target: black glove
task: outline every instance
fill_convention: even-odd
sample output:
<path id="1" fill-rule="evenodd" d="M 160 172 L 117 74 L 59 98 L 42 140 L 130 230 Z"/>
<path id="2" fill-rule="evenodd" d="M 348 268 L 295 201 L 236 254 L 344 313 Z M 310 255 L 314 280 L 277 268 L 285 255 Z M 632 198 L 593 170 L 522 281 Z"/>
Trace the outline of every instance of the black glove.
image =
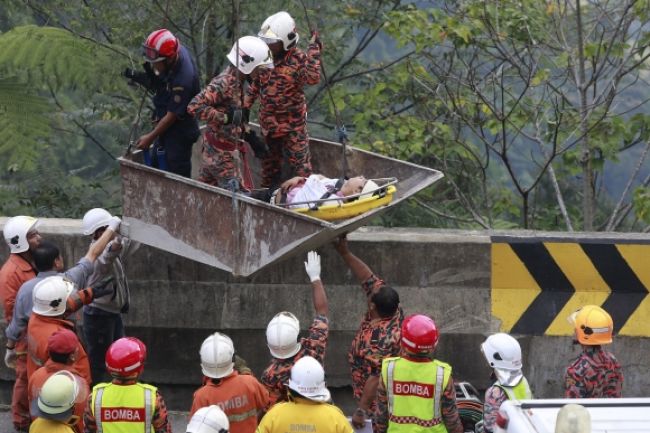
<path id="1" fill-rule="evenodd" d="M 249 131 L 244 134 L 244 140 L 248 142 L 251 147 L 256 158 L 262 159 L 266 158 L 269 154 L 269 149 L 265 141 L 257 136 L 256 131 Z"/>
<path id="2" fill-rule="evenodd" d="M 123 76 L 129 79 L 131 84 L 137 84 L 142 86 L 151 91 L 156 91 L 156 90 L 160 83 L 160 80 L 156 76 L 152 68 L 150 63 L 146 62 L 143 65 L 144 71 L 137 71 L 130 68 L 126 68 L 123 72 Z"/>
<path id="3" fill-rule="evenodd" d="M 96 299 L 114 293 L 115 289 L 114 282 L 114 277 L 110 276 L 98 282 L 92 287 L 93 295 L 93 299 Z"/>
<path id="4" fill-rule="evenodd" d="M 236 106 L 230 106 L 226 113 L 227 118 L 225 124 L 231 124 L 235 126 L 241 126 L 244 121 L 244 115 L 243 111 L 240 107 Z"/>

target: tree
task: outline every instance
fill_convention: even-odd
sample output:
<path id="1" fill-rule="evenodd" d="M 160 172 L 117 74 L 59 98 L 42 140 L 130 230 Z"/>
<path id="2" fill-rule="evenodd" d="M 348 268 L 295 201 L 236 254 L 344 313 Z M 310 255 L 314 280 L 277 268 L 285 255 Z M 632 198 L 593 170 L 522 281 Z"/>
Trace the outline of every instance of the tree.
<path id="1" fill-rule="evenodd" d="M 485 227 L 499 227 L 514 222 L 526 228 L 554 228 L 557 217 L 538 211 L 550 205 L 557 209 L 569 230 L 580 220 L 583 229 L 614 229 L 623 224 L 632 206 L 631 187 L 645 183 L 639 179 L 647 151 L 640 151 L 640 162 L 629 174 L 618 200 L 611 199 L 602 186 L 606 163 L 615 161 L 623 154 L 648 145 L 647 99 L 638 96 L 646 68 L 648 33 L 648 3 L 638 1 L 612 2 L 534 1 L 478 1 L 445 2 L 438 8 L 425 10 L 412 6 L 387 14 L 386 31 L 406 49 L 415 49 L 416 55 L 398 69 L 401 80 L 394 81 L 387 77 L 367 79 L 363 94 L 347 98 L 355 109 L 361 132 L 379 149 L 384 143 L 374 131 L 398 131 L 393 142 L 400 152 L 413 147 L 413 139 L 423 142 L 410 158 L 434 161 L 449 176 L 448 188 L 434 211 Z M 553 191 L 553 203 L 540 202 L 549 191 Z"/>

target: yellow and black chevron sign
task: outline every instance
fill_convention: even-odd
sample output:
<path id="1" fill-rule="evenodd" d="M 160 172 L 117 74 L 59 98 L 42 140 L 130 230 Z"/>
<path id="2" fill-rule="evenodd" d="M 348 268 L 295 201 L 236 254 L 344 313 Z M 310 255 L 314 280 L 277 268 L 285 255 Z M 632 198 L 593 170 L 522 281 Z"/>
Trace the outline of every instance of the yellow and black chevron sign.
<path id="1" fill-rule="evenodd" d="M 548 335 L 571 335 L 573 330 L 566 318 L 581 306 L 588 304 L 600 305 L 613 317 L 615 333 L 633 336 L 650 336 L 650 243 L 615 243 L 604 240 L 579 242 L 530 240 L 512 237 L 494 236 L 492 240 L 492 264 L 491 281 L 492 315 L 501 321 L 501 331 L 515 334 Z"/>

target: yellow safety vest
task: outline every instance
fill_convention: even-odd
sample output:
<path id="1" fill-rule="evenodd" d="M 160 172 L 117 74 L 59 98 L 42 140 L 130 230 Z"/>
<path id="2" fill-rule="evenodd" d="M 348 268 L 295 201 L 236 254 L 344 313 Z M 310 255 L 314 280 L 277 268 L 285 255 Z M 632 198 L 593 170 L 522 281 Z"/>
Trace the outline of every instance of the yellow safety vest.
<path id="1" fill-rule="evenodd" d="M 93 388 L 91 404 L 93 414 L 97 427 L 97 433 L 111 433 L 154 432 L 152 421 L 155 409 L 157 388 L 148 384 L 137 383 L 130 385 L 118 385 L 110 383 L 100 383 Z"/>
<path id="2" fill-rule="evenodd" d="M 430 362 L 415 362 L 399 357 L 384 359 L 382 363 L 382 380 L 387 393 L 389 418 L 388 433 L 448 433 L 442 417 L 441 398 L 450 378 L 452 369 L 449 365 L 437 360 Z"/>
<path id="3" fill-rule="evenodd" d="M 494 385 L 502 389 L 506 394 L 509 400 L 519 400 L 532 399 L 533 396 L 526 378 L 522 376 L 522 378 L 516 386 L 512 387 L 506 386 L 495 383 Z"/>

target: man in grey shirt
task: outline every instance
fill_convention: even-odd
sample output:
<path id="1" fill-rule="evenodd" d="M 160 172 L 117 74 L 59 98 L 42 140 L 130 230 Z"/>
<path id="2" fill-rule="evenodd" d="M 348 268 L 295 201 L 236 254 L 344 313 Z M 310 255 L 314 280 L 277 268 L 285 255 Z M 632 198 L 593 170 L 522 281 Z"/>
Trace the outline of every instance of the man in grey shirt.
<path id="1" fill-rule="evenodd" d="M 95 263 L 93 273 L 89 280 L 89 285 L 93 287 L 105 286 L 108 291 L 109 295 L 94 300 L 91 304 L 84 306 L 83 313 L 83 329 L 91 370 L 93 385 L 110 379 L 106 373 L 105 360 L 105 355 L 108 348 L 113 342 L 125 336 L 122 315 L 128 311 L 130 300 L 129 287 L 125 272 L 124 261 L 130 255 L 139 247 L 139 243 L 118 235 L 105 248 Z M 100 208 L 94 208 L 85 213 L 83 220 L 84 234 L 92 237 L 91 245 L 96 244 L 103 234 L 112 216 L 107 210 Z"/>
<path id="2" fill-rule="evenodd" d="M 5 356 L 5 364 L 11 368 L 17 355 L 15 351 L 15 345 L 18 340 L 25 337 L 25 333 L 33 305 L 33 290 L 37 283 L 45 278 L 62 273 L 68 279 L 73 282 L 77 290 L 82 290 L 89 286 L 89 278 L 94 270 L 94 264 L 98 257 L 115 234 L 121 222 L 118 217 L 110 221 L 109 227 L 98 241 L 90 246 L 87 253 L 75 266 L 64 272 L 64 261 L 57 246 L 47 241 L 42 241 L 38 248 L 34 251 L 33 256 L 38 275 L 21 286 L 17 294 L 12 320 L 5 331 L 7 338 L 7 350 Z M 93 290 L 92 297 L 97 298 L 106 293 L 100 290 Z"/>

